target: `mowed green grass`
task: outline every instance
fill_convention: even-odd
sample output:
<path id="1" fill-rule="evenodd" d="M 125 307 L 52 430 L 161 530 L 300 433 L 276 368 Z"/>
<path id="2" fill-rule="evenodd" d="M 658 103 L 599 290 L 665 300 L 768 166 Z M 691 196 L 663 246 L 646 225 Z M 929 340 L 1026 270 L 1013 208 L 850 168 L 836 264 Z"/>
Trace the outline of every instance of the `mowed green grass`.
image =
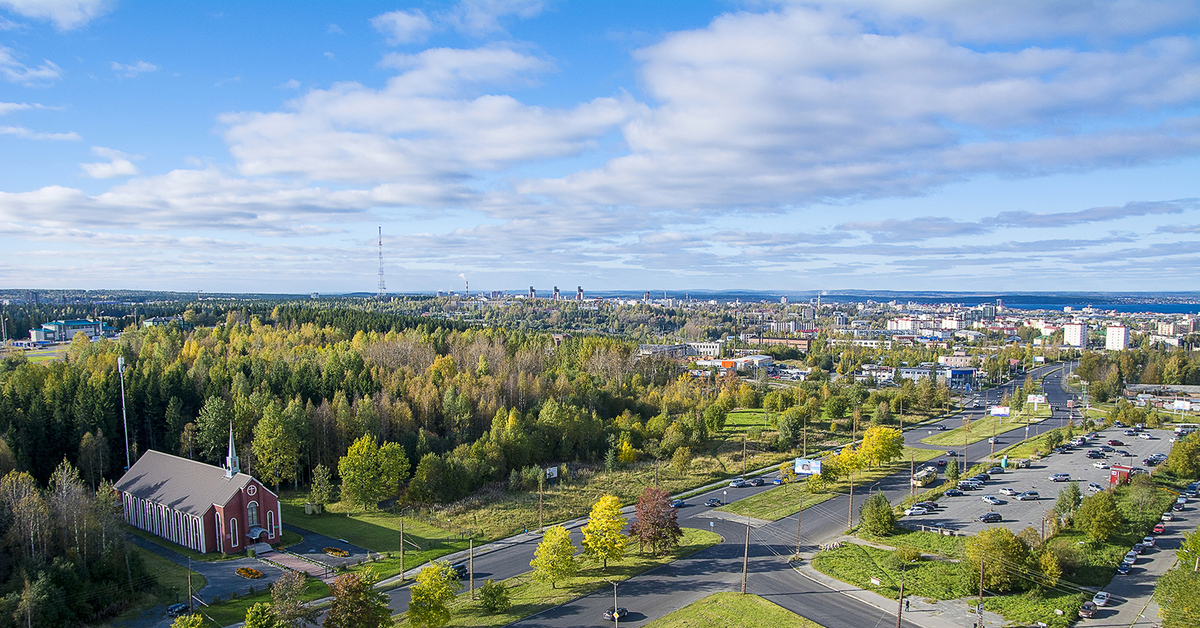
<path id="1" fill-rule="evenodd" d="M 726 592 L 713 594 L 645 625 L 645 628 L 757 628 L 761 627 L 782 628 L 824 628 L 820 625 L 758 596 L 738 593 Z"/>
<path id="2" fill-rule="evenodd" d="M 269 586 L 263 585 L 260 590 L 251 595 L 243 595 L 217 604 L 199 608 L 198 612 L 206 618 L 204 626 L 230 626 L 244 621 L 247 610 L 256 603 L 272 603 L 272 598 Z M 331 589 L 322 582 L 309 577 L 306 582 L 306 588 L 302 600 L 311 602 L 331 595 Z"/>
<path id="3" fill-rule="evenodd" d="M 460 593 L 449 605 L 452 616 L 449 626 L 478 628 L 503 626 L 599 590 L 611 589 L 610 581 L 622 581 L 716 544 L 721 540 L 721 536 L 706 530 L 684 528 L 680 546 L 673 551 L 658 557 L 640 553 L 636 544 L 631 543 L 625 559 L 618 563 L 611 563 L 606 570 L 597 561 L 586 562 L 578 575 L 560 582 L 553 586 L 549 583 L 533 580 L 531 571 L 501 582 L 508 589 L 512 606 L 504 613 L 493 614 L 483 609 L 477 599 L 472 601 L 468 592 Z M 395 624 L 399 627 L 411 626 L 406 616 L 400 616 Z M 476 578 L 475 585 L 478 589 L 485 583 Z"/>
<path id="4" fill-rule="evenodd" d="M 1034 418 L 1049 418 L 1049 412 L 1044 403 L 1035 416 L 1031 411 L 1028 415 L 1024 414 L 1013 417 L 996 417 L 988 416 L 970 423 L 965 442 L 969 444 L 981 441 L 996 435 L 1025 427 L 1027 416 Z M 949 447 L 962 446 L 964 442 L 964 428 L 958 427 L 942 432 L 937 432 L 920 440 L 923 443 L 936 446 Z"/>

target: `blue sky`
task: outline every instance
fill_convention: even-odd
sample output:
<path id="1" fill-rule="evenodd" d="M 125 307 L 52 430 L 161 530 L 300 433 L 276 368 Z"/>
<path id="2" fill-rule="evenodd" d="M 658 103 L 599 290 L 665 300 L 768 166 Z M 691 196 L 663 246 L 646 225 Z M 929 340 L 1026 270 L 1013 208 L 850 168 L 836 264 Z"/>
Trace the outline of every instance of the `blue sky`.
<path id="1" fill-rule="evenodd" d="M 1200 261 L 1200 9 L 1193 0 L 964 2 L 955 0 L 839 0 L 828 2 L 565 2 L 550 0 L 464 0 L 455 3 L 131 2 L 119 0 L 0 0 L 0 286 L 39 288 L 117 288 L 328 293 L 375 290 L 377 228 L 383 226 L 387 288 L 399 292 L 460 288 L 464 274 L 477 290 L 582 285 L 588 289 L 1195 290 Z"/>

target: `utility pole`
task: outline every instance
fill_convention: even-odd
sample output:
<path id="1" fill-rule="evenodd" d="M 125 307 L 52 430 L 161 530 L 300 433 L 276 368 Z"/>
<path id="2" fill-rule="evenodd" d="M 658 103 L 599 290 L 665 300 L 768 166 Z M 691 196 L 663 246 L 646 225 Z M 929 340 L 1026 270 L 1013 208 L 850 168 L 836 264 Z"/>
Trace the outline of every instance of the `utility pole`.
<path id="1" fill-rule="evenodd" d="M 473 565 L 473 536 L 469 541 L 469 561 L 468 565 L 469 577 L 469 588 L 470 598 L 473 602 L 474 598 L 473 578 L 474 574 Z"/>
<path id="2" fill-rule="evenodd" d="M 848 520 L 847 533 L 853 526 L 852 520 L 853 504 L 853 493 L 854 489 L 853 478 L 853 470 L 851 469 L 849 476 L 849 487 Z"/>
<path id="3" fill-rule="evenodd" d="M 997 422 L 993 419 L 992 426 L 991 451 L 990 452 L 989 457 L 994 457 L 995 450 L 995 446 L 996 426 Z"/>
<path id="4" fill-rule="evenodd" d="M 188 561 L 188 603 L 189 613 L 194 610 L 194 604 L 192 598 L 191 559 L 189 556 Z"/>
<path id="5" fill-rule="evenodd" d="M 800 499 L 800 510 L 797 511 L 797 552 L 796 550 L 797 557 L 801 554 L 801 519 L 803 504 L 803 497 L 801 494 Z"/>
<path id="6" fill-rule="evenodd" d="M 915 477 L 915 457 L 912 455 L 910 455 L 910 497 L 915 497 L 916 492 Z"/>
<path id="7" fill-rule="evenodd" d="M 747 471 L 746 467 L 747 447 L 748 429 L 744 432 L 743 447 L 743 462 L 742 477 L 744 480 Z"/>
<path id="8" fill-rule="evenodd" d="M 968 467 L 967 454 L 970 420 L 969 418 L 964 417 L 963 422 L 964 443 L 963 460 L 963 469 L 964 473 Z"/>
<path id="9" fill-rule="evenodd" d="M 545 471 L 543 469 L 539 477 L 539 533 L 544 533 L 543 520 L 543 488 Z"/>
<path id="10" fill-rule="evenodd" d="M 983 592 L 984 566 L 985 562 L 984 558 L 984 554 L 981 550 L 980 561 L 981 561 L 980 576 L 979 594 L 977 612 L 977 620 L 978 628 L 984 628 L 983 623 L 983 613 L 982 602 Z"/>
<path id="11" fill-rule="evenodd" d="M 400 516 L 400 555 L 401 573 L 400 571 L 401 582 L 403 582 L 405 578 L 404 561 L 405 548 L 404 545 L 404 517 Z"/>
<path id="12" fill-rule="evenodd" d="M 744 554 L 743 563 L 743 569 L 741 587 L 741 593 L 745 595 L 747 588 L 748 556 L 748 547 L 750 527 L 748 516 L 746 521 L 745 536 Z"/>
<path id="13" fill-rule="evenodd" d="M 896 627 L 901 628 L 902 614 L 904 603 L 905 565 L 901 565 L 901 582 L 899 592 L 899 599 L 897 613 L 897 620 Z"/>
<path id="14" fill-rule="evenodd" d="M 120 380 L 122 407 L 122 417 L 124 429 L 125 451 L 126 463 L 125 468 L 126 472 L 130 467 L 129 442 L 126 412 L 126 408 L 125 395 L 123 383 L 123 375 L 125 368 L 124 356 L 117 356 L 118 368 Z"/>

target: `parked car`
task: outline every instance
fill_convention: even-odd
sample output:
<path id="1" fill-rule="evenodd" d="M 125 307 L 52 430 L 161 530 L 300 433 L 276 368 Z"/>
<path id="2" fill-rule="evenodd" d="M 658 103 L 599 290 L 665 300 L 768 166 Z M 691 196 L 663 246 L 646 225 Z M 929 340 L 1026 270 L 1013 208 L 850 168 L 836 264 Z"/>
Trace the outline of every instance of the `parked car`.
<path id="1" fill-rule="evenodd" d="M 1167 522 L 1173 521 L 1174 517 L 1173 512 L 1166 512 L 1162 514 L 1161 519 L 1162 521 Z"/>
<path id="2" fill-rule="evenodd" d="M 1140 543 L 1135 543 L 1132 547 L 1131 551 L 1132 551 L 1139 555 L 1145 551 L 1146 547 L 1145 545 L 1139 542 Z"/>
<path id="3" fill-rule="evenodd" d="M 1162 523 L 1157 523 L 1152 530 L 1152 534 L 1163 534 L 1166 530 L 1166 526 Z"/>
<path id="4" fill-rule="evenodd" d="M 984 495 L 981 499 L 986 502 L 992 505 L 999 505 L 1003 503 L 1000 499 L 993 495 Z"/>
<path id="5" fill-rule="evenodd" d="M 678 508 L 684 506 L 685 504 L 684 500 L 678 499 L 674 499 L 669 503 L 670 507 L 674 508 Z"/>
<path id="6" fill-rule="evenodd" d="M 1057 473 L 1049 477 L 1050 480 L 1054 482 L 1069 482 L 1071 479 L 1070 474 L 1066 473 Z"/>
<path id="7" fill-rule="evenodd" d="M 934 502 L 928 501 L 922 501 L 912 504 L 915 506 L 919 506 L 925 508 L 931 512 L 935 512 L 939 505 Z"/>
<path id="8" fill-rule="evenodd" d="M 1131 457 L 1134 455 L 1133 454 L 1126 450 L 1117 450 L 1116 453 L 1121 456 L 1124 457 Z"/>
<path id="9" fill-rule="evenodd" d="M 1176 503 L 1172 505 L 1171 509 L 1174 511 L 1181 511 L 1185 510 L 1185 508 L 1184 504 L 1176 502 Z"/>
<path id="10" fill-rule="evenodd" d="M 999 488 L 999 492 L 1007 496 L 1014 496 L 1018 493 L 1016 490 L 1010 487 L 1004 487 L 1000 489 Z"/>
<path id="11" fill-rule="evenodd" d="M 1101 445 L 1100 447 L 1100 451 L 1105 452 L 1114 452 L 1115 450 L 1114 448 L 1108 445 Z"/>
<path id="12" fill-rule="evenodd" d="M 960 496 L 964 495 L 963 491 L 955 488 L 952 488 L 945 491 L 944 494 L 945 496 L 952 497 Z"/>
<path id="13" fill-rule="evenodd" d="M 1104 591 L 1100 591 L 1094 596 L 1092 600 L 1095 605 L 1099 607 L 1103 607 L 1107 605 L 1111 597 L 1109 593 Z"/>
<path id="14" fill-rule="evenodd" d="M 1122 575 L 1128 574 L 1131 570 L 1131 565 L 1124 563 L 1119 564 L 1116 569 L 1116 573 Z"/>
<path id="15" fill-rule="evenodd" d="M 1186 496 L 1180 495 L 1182 496 L 1177 497 L 1176 503 L 1180 504 L 1184 504 L 1188 503 L 1188 499 Z"/>
<path id="16" fill-rule="evenodd" d="M 1122 441 L 1118 439 L 1109 439 L 1107 442 L 1108 445 L 1113 446 L 1122 446 L 1124 445 L 1123 441 Z"/>
<path id="17" fill-rule="evenodd" d="M 1137 552 L 1130 550 L 1124 557 L 1123 562 L 1132 566 L 1132 565 L 1136 563 L 1137 557 L 1138 556 Z"/>
<path id="18" fill-rule="evenodd" d="M 1016 500 L 1021 501 L 1033 500 L 1034 501 L 1039 500 L 1040 496 L 1038 491 L 1030 491 L 1022 492 L 1015 497 Z"/>
<path id="19" fill-rule="evenodd" d="M 704 505 L 707 507 L 717 507 L 722 505 L 721 499 L 717 498 L 711 498 L 706 500 Z"/>
<path id="20" fill-rule="evenodd" d="M 1138 437 L 1145 440 L 1153 440 L 1153 436 L 1150 433 L 1146 432 L 1142 432 L 1138 434 Z"/>
<path id="21" fill-rule="evenodd" d="M 746 486 L 747 482 L 740 478 L 730 481 L 729 488 L 741 488 Z"/>
<path id="22" fill-rule="evenodd" d="M 925 515 L 931 511 L 923 507 L 915 505 L 911 507 L 904 510 L 904 515 L 908 516 Z"/>
<path id="23" fill-rule="evenodd" d="M 1100 469 L 1109 469 L 1110 465 L 1106 462 L 1101 460 L 1093 463 L 1093 467 Z"/>
<path id="24" fill-rule="evenodd" d="M 1142 541 L 1142 545 L 1147 549 L 1152 548 L 1156 546 L 1156 541 L 1155 537 L 1151 536 L 1144 536 Z"/>
<path id="25" fill-rule="evenodd" d="M 606 621 L 614 621 L 614 619 L 618 620 L 627 616 L 629 611 L 623 607 L 608 607 L 603 614 L 603 619 Z"/>
<path id="26" fill-rule="evenodd" d="M 984 514 L 979 517 L 979 521 L 985 523 L 996 523 L 1002 521 L 1002 517 L 999 513 L 993 512 L 989 512 Z"/>
<path id="27" fill-rule="evenodd" d="M 1100 484 L 1094 483 L 1089 483 L 1086 489 L 1090 492 L 1099 492 L 1105 490 Z"/>
<path id="28" fill-rule="evenodd" d="M 1095 603 L 1091 601 L 1084 602 L 1079 611 L 1080 618 L 1093 618 L 1097 607 Z"/>

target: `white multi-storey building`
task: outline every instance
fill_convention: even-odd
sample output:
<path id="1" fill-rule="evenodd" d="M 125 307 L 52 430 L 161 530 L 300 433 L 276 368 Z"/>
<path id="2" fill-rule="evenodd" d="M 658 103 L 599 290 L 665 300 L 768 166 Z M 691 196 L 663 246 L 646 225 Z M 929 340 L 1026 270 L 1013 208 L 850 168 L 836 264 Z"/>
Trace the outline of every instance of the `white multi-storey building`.
<path id="1" fill-rule="evenodd" d="M 1124 350 L 1128 347 L 1129 339 L 1129 329 L 1121 325 L 1116 325 L 1106 327 L 1106 349 L 1112 351 L 1119 351 Z"/>
<path id="2" fill-rule="evenodd" d="M 1069 346 L 1082 347 L 1086 345 L 1087 332 L 1087 328 L 1086 324 L 1080 323 L 1068 323 L 1063 326 L 1064 332 L 1064 343 Z"/>

